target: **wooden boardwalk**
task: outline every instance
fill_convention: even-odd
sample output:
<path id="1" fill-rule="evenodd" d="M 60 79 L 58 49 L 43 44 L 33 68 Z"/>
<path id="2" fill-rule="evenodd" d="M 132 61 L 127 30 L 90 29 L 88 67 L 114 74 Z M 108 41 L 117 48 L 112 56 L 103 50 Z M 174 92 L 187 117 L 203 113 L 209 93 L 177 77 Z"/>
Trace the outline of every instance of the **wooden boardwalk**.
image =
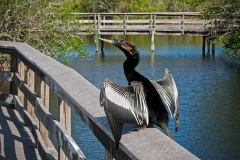
<path id="1" fill-rule="evenodd" d="M 1 141 L 0 146 L 1 155 L 0 159 L 40 159 L 49 160 L 58 159 L 63 160 L 67 159 L 87 160 L 84 154 L 71 136 L 71 111 L 73 111 L 90 129 L 96 137 L 102 144 L 105 149 L 105 160 L 112 160 L 112 156 L 116 159 L 137 159 L 141 160 L 150 159 L 156 159 L 160 160 L 171 159 L 197 160 L 198 158 L 161 132 L 156 128 L 147 128 L 137 132 L 130 132 L 134 126 L 128 125 L 125 126 L 118 151 L 115 148 L 115 143 L 112 136 L 104 110 L 99 103 L 99 90 L 73 69 L 69 68 L 50 57 L 45 55 L 31 47 L 25 43 L 10 42 L 0 41 L 0 52 L 4 54 L 10 54 L 11 58 L 11 71 L 0 71 L 0 80 L 8 81 L 10 90 L 8 93 L 0 93 L 0 102 L 4 102 L 11 105 L 14 105 L 18 113 L 13 108 L 7 108 L 0 104 L 0 127 Z M 49 112 L 49 92 L 50 88 L 58 97 L 59 104 L 56 104 L 59 109 L 58 115 L 59 121 Z M 50 135 L 58 145 L 55 154 L 50 143 L 51 140 Z M 35 85 L 35 77 L 40 80 L 41 85 Z M 29 135 L 30 131 L 35 140 Z M 29 130 L 24 126 L 28 126 Z M 90 147 L 93 144 L 89 143 Z"/>
<path id="2" fill-rule="evenodd" d="M 0 159 L 3 160 L 40 160 L 41 158 L 37 149 L 37 147 L 34 139 L 31 133 L 29 128 L 25 126 L 25 124 L 23 120 L 19 114 L 16 110 L 10 107 L 4 106 L 4 105 L 0 103 Z"/>

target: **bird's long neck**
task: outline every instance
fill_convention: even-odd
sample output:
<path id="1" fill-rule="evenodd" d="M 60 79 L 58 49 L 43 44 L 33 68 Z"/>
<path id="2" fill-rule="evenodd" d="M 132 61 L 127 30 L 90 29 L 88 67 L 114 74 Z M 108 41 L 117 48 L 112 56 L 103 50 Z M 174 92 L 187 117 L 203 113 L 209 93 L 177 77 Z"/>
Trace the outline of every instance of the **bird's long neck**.
<path id="1" fill-rule="evenodd" d="M 143 76 L 135 70 L 135 68 L 137 65 L 139 61 L 138 57 L 137 59 L 135 58 L 126 58 L 128 59 L 124 62 L 123 66 L 124 70 L 124 75 L 125 73 L 126 78 L 129 83 L 133 81 L 142 81 Z"/>

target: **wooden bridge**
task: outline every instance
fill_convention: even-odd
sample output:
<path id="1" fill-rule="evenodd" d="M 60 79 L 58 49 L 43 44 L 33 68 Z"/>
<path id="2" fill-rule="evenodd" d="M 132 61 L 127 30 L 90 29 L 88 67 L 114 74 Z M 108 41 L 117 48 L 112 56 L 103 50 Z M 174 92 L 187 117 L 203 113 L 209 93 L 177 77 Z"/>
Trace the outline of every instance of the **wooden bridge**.
<path id="1" fill-rule="evenodd" d="M 8 82 L 10 90 L 9 93 L 0 93 L 0 135 L 1 139 L 0 148 L 0 158 L 3 159 L 62 159 L 87 159 L 84 154 L 71 136 L 71 112 L 75 112 L 78 116 L 90 129 L 106 150 L 105 159 L 133 159 L 176 159 L 193 160 L 198 158 L 169 138 L 156 128 L 147 128 L 137 132 L 128 132 L 132 130 L 132 126 L 128 126 L 124 129 L 126 132 L 123 136 L 118 150 L 115 150 L 115 144 L 103 109 L 99 104 L 99 90 L 74 70 L 41 53 L 25 43 L 21 43 L 0 41 L 0 54 L 8 54 L 11 62 L 10 66 L 10 70 L 0 70 L 0 80 Z M 59 121 L 49 112 L 49 92 L 50 88 L 59 98 Z M 54 147 L 50 136 L 55 138 L 58 147 Z M 40 81 L 41 85 L 36 85 L 36 80 Z"/>
<path id="2" fill-rule="evenodd" d="M 82 35 L 90 34 L 95 35 L 96 51 L 98 51 L 98 37 L 106 35 L 138 35 L 142 34 L 151 36 L 151 51 L 155 51 L 154 39 L 156 34 L 157 35 L 201 35 L 204 37 L 211 37 L 216 21 L 214 20 L 205 20 L 200 18 L 200 12 L 158 12 L 154 13 L 71 13 L 78 16 L 77 19 L 82 25 L 77 32 L 79 34 L 84 34 Z M 217 32 L 225 32 L 223 30 Z M 205 46 L 205 40 L 203 45 Z"/>
<path id="3" fill-rule="evenodd" d="M 122 34 L 130 35 L 147 34 L 152 34 L 153 31 L 155 35 L 170 34 L 176 35 L 193 34 L 205 34 L 209 32 L 209 27 L 213 27 L 213 22 L 210 20 L 204 20 L 199 18 L 200 12 L 159 12 L 155 13 L 72 13 L 79 16 L 78 21 L 83 24 L 87 24 L 87 28 L 83 27 L 81 32 L 78 33 L 83 34 L 95 34 L 95 31 L 102 35 L 124 35 Z M 92 33 L 88 30 L 93 31 Z"/>

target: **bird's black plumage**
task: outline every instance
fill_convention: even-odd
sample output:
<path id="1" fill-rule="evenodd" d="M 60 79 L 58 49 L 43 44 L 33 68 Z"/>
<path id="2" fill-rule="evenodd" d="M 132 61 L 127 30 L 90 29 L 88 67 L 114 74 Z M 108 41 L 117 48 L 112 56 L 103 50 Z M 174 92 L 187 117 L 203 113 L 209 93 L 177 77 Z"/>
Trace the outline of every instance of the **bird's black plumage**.
<path id="1" fill-rule="evenodd" d="M 179 102 L 178 93 L 175 82 L 172 76 L 169 71 L 165 68 L 165 74 L 163 78 L 159 80 L 155 81 L 150 80 L 135 70 L 135 68 L 138 64 L 140 60 L 139 53 L 135 47 L 131 42 L 124 40 L 112 40 L 100 39 L 113 44 L 121 50 L 123 51 L 127 58 L 123 65 L 124 73 L 128 82 L 128 86 L 120 86 L 111 81 L 107 79 L 105 80 L 100 93 L 100 103 L 102 107 L 104 107 L 106 115 L 116 143 L 116 148 L 118 148 L 119 142 L 121 138 L 121 134 L 124 123 L 130 123 L 139 125 L 139 126 L 155 124 L 159 126 L 166 135 L 173 139 L 173 138 L 168 128 L 168 124 L 169 120 L 167 111 L 168 109 L 171 115 L 176 117 L 176 132 L 179 124 L 178 116 L 179 118 Z"/>

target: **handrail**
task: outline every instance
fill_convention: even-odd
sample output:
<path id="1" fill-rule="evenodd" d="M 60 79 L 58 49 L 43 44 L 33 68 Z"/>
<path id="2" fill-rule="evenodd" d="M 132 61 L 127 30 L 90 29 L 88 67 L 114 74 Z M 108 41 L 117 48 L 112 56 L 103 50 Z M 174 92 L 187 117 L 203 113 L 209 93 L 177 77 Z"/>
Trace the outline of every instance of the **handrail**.
<path id="1" fill-rule="evenodd" d="M 13 94 L 14 104 L 19 108 L 27 107 L 27 111 L 33 112 L 29 109 L 29 103 L 31 103 L 34 108 L 34 112 L 37 112 L 41 116 L 38 116 L 39 120 L 44 126 L 49 133 L 54 135 L 66 156 L 70 159 L 85 159 L 85 157 L 79 148 L 69 134 L 65 126 L 60 124 L 61 122 L 56 121 L 49 111 L 44 106 L 46 96 L 39 98 L 35 92 L 31 89 L 32 85 L 31 78 L 33 73 L 37 76 L 51 89 L 57 94 L 66 105 L 62 105 L 68 108 L 70 107 L 86 124 L 110 154 L 116 159 L 199 159 L 166 136 L 156 128 L 147 128 L 137 132 L 130 132 L 133 126 L 129 125 L 124 128 L 122 139 L 121 138 L 119 149 L 115 151 L 115 145 L 103 108 L 100 107 L 98 99 L 99 99 L 99 90 L 74 70 L 58 62 L 52 58 L 45 55 L 25 43 L 21 43 L 0 41 L 0 53 L 7 53 L 11 55 L 11 72 L 13 73 L 13 77 L 9 74 L 0 74 L 0 78 L 5 79 L 11 77 L 11 84 L 10 94 Z M 25 105 L 23 96 L 30 102 Z M 27 72 L 27 76 L 23 75 L 26 70 Z M 43 129 L 38 125 L 40 132 Z M 25 95 L 20 95 L 22 91 Z M 25 110 L 21 112 L 26 114 Z M 47 145 L 45 144 L 47 149 L 49 149 Z"/>

